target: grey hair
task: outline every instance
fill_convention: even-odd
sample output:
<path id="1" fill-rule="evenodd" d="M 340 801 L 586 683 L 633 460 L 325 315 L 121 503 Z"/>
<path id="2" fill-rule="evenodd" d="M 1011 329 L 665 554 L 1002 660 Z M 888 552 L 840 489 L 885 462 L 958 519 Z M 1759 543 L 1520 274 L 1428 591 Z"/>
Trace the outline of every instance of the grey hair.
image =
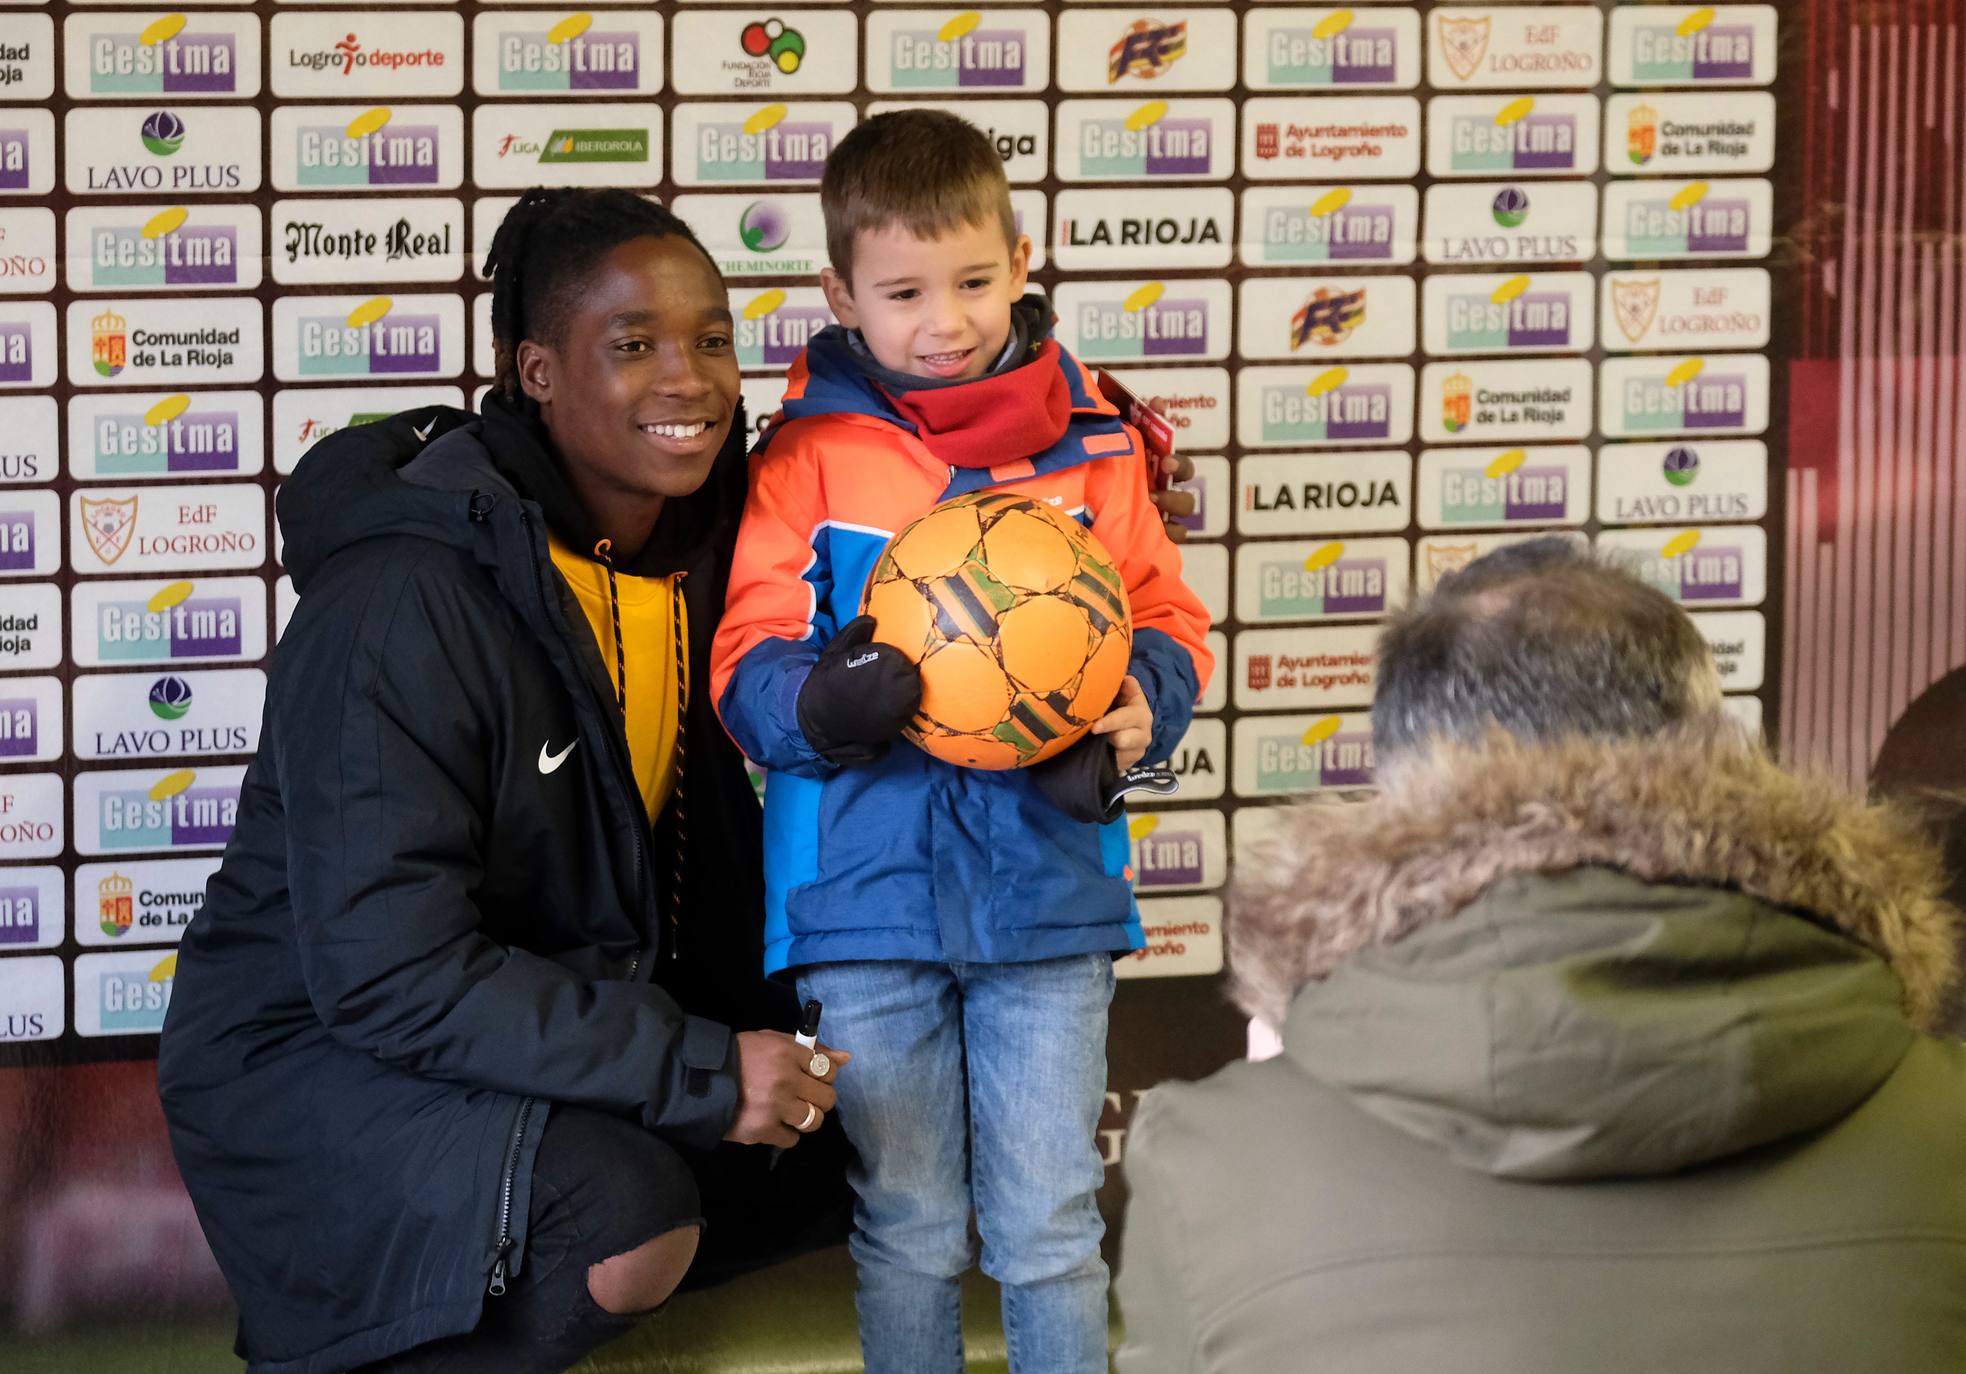
<path id="1" fill-rule="evenodd" d="M 1670 597 L 1572 539 L 1546 537 L 1500 547 L 1450 575 L 1388 622 L 1379 641 L 1378 681 L 1371 714 L 1375 753 L 1381 766 L 1423 753 L 1437 739 L 1474 746 L 1496 728 L 1525 741 L 1579 736 L 1610 740 L 1643 738 L 1721 709 L 1720 680 L 1709 648 L 1694 624 Z"/>

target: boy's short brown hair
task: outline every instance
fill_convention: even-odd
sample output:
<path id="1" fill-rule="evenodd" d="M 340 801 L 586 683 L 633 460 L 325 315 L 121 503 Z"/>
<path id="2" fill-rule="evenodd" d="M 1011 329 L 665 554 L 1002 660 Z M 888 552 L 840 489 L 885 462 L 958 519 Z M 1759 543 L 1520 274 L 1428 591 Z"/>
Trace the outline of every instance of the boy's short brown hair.
<path id="1" fill-rule="evenodd" d="M 853 251 L 858 232 L 899 223 L 919 238 L 933 239 L 960 227 L 1000 222 L 1008 247 L 1014 251 L 1018 233 L 1002 160 L 980 129 L 956 115 L 929 109 L 907 109 L 881 114 L 856 126 L 835 146 L 826 161 L 820 191 L 830 263 L 851 287 Z"/>

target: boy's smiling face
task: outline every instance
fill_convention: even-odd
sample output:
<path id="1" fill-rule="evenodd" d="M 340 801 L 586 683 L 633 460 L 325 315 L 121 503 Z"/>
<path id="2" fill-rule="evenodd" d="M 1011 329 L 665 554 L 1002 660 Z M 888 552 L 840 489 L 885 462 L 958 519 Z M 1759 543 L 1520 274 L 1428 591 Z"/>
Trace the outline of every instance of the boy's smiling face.
<path id="1" fill-rule="evenodd" d="M 926 378 L 963 379 L 981 376 L 994 364 L 1011 334 L 1011 307 L 1023 294 L 1027 284 L 1031 244 L 1022 234 L 1013 245 L 1006 243 L 1001 227 L 994 219 L 983 225 L 962 225 L 936 239 L 921 239 L 899 222 L 860 231 L 855 241 L 851 283 L 830 266 L 822 271 L 822 284 L 835 316 L 848 328 L 859 330 L 876 360 L 891 370 Z"/>

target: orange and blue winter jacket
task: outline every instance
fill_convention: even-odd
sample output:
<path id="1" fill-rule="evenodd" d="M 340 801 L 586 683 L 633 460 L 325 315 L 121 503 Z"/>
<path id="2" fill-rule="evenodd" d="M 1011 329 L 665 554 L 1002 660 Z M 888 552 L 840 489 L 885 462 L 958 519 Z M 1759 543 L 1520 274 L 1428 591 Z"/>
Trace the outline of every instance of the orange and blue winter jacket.
<path id="1" fill-rule="evenodd" d="M 711 687 L 724 724 L 741 748 L 770 775 L 766 791 L 766 970 L 854 960 L 1018 962 L 1140 947 L 1143 936 L 1131 889 L 1124 819 L 1101 826 L 1071 820 L 1022 773 L 953 767 L 900 740 L 877 764 L 842 769 L 815 753 L 798 726 L 795 703 L 809 671 L 836 629 L 857 615 L 868 575 L 891 536 L 942 500 L 984 488 L 1033 496 L 1077 516 L 1116 557 L 1134 616 L 1131 664 L 1155 717 L 1147 759 L 1165 759 L 1184 733 L 1213 661 L 1205 643 L 1208 613 L 1180 577 L 1180 558 L 1148 496 L 1140 438 L 1100 394 L 1088 370 L 1060 349 L 1024 365 L 1062 369 L 1072 405 L 1062 438 L 1034 455 L 1008 452 L 996 468 L 953 467 L 939 459 L 889 397 L 862 372 L 838 326 L 822 331 L 790 370 L 783 409 L 752 455 L 752 476 L 723 619 L 714 640 Z"/>

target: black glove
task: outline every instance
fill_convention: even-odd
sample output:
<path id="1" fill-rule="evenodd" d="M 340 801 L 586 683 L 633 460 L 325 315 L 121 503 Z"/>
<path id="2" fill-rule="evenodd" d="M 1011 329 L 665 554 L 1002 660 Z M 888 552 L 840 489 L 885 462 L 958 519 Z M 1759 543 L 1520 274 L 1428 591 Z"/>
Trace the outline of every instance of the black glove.
<path id="1" fill-rule="evenodd" d="M 891 743 L 918 710 L 922 694 L 919 668 L 892 645 L 874 643 L 875 618 L 863 615 L 843 625 L 821 653 L 801 689 L 795 706 L 798 723 L 812 749 L 830 762 L 846 767 L 873 763 L 885 755 Z"/>
<path id="2" fill-rule="evenodd" d="M 1111 745 L 1102 737 L 1089 734 L 1059 754 L 1033 766 L 1028 770 L 1037 789 L 1074 820 L 1090 823 L 1106 823 L 1122 815 L 1124 797 L 1138 790 L 1165 796 L 1176 792 L 1179 781 L 1166 769 L 1139 763 L 1121 773 Z"/>

